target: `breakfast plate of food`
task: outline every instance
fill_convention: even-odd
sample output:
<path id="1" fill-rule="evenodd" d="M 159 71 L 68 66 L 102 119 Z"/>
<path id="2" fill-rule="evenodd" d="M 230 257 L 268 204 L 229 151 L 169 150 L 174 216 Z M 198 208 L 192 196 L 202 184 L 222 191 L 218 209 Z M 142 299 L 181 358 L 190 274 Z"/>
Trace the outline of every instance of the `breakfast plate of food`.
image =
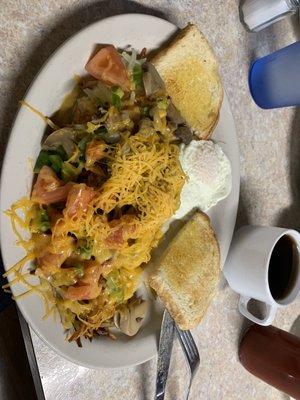
<path id="1" fill-rule="evenodd" d="M 119 367 L 141 363 L 155 356 L 164 304 L 181 329 L 192 329 L 199 324 L 217 287 L 220 271 L 226 259 L 235 223 L 239 194 L 239 155 L 234 123 L 227 98 L 222 87 L 218 62 L 210 45 L 196 26 L 191 24 L 181 30 L 165 20 L 143 14 L 123 14 L 94 23 L 72 37 L 54 53 L 36 77 L 20 107 L 10 137 L 3 165 L 1 180 L 1 246 L 8 284 L 3 288 L 11 291 L 24 317 L 34 331 L 59 354 L 73 362 L 90 368 Z"/>

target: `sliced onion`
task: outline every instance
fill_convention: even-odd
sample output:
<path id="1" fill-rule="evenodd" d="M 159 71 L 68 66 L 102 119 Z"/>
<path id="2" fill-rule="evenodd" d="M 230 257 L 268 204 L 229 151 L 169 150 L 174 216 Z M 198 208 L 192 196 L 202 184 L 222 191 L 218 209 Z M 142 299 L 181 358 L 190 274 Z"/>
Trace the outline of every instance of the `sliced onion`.
<path id="1" fill-rule="evenodd" d="M 131 91 L 130 95 L 130 99 L 129 100 L 131 104 L 134 104 L 136 95 L 135 91 Z"/>
<path id="2" fill-rule="evenodd" d="M 148 96 L 152 95 L 160 91 L 165 91 L 165 87 L 164 83 L 156 69 L 153 64 L 147 62 L 143 64 L 144 73 L 143 74 L 143 81 L 146 94 Z"/>
<path id="3" fill-rule="evenodd" d="M 132 70 L 134 66 L 137 62 L 137 53 L 135 49 L 133 48 L 132 48 L 127 51 L 123 51 L 121 55 L 122 55 L 123 59 L 126 61 L 127 67 L 130 71 Z M 131 53 L 130 55 L 128 52 L 129 50 Z"/>
<path id="4" fill-rule="evenodd" d="M 84 88 L 83 90 L 86 95 L 93 101 L 98 101 L 99 99 L 102 103 L 111 102 L 111 95 L 112 97 L 111 91 L 105 84 L 99 81 L 94 87 L 90 88 Z"/>

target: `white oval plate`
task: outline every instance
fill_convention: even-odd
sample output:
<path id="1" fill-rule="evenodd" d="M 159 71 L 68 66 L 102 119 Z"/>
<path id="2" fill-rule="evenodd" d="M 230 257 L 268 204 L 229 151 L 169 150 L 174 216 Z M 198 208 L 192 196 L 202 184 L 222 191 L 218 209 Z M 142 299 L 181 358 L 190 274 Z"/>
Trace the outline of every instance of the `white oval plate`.
<path id="1" fill-rule="evenodd" d="M 138 50 L 143 48 L 152 49 L 158 47 L 176 31 L 176 26 L 164 20 L 151 16 L 139 14 L 125 14 L 102 20 L 89 26 L 71 38 L 54 53 L 36 77 L 26 96 L 26 101 L 36 107 L 46 115 L 51 115 L 60 105 L 64 96 L 74 85 L 72 78 L 75 74 L 84 74 L 84 66 L 96 43 L 110 43 L 122 48 L 129 44 Z M 69 360 L 86 367 L 97 368 L 107 368 L 122 367 L 141 363 L 154 357 L 157 352 L 157 337 L 159 332 L 161 317 L 160 313 L 153 308 L 148 321 L 138 335 L 132 338 L 123 337 L 116 341 L 101 337 L 91 343 L 84 341 L 83 348 L 78 348 L 76 344 L 67 342 L 59 321 L 53 321 L 53 317 L 42 321 L 44 311 L 42 302 L 37 295 L 31 295 L 19 300 L 18 305 L 27 322 L 40 337 L 59 354 Z M 10 221 L 3 213 L 18 199 L 29 194 L 33 175 L 29 159 L 35 160 L 40 149 L 40 143 L 45 127 L 44 122 L 26 108 L 22 107 L 19 111 L 12 130 L 3 165 L 1 184 L 1 246 L 4 263 L 6 270 L 24 256 L 23 250 L 16 246 L 16 238 L 11 228 Z M 208 212 L 220 243 L 222 262 L 223 266 L 229 248 L 235 223 L 239 192 L 239 154 L 234 123 L 226 95 L 225 96 L 218 125 L 212 138 L 219 141 L 231 162 L 233 183 L 231 195 Z M 20 293 L 20 287 L 14 288 L 14 294 Z"/>

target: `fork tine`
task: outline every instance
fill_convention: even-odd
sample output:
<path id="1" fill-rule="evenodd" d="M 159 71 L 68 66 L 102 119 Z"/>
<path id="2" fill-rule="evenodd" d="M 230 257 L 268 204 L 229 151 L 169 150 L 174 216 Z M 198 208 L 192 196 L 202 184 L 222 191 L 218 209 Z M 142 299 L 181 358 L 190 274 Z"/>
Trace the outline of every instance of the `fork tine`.
<path id="1" fill-rule="evenodd" d="M 193 353 L 194 357 L 200 358 L 199 357 L 199 353 L 194 341 L 191 335 L 188 335 L 188 341 L 190 345 L 192 353 Z"/>
<path id="2" fill-rule="evenodd" d="M 191 386 L 194 376 L 200 364 L 200 358 L 198 350 L 190 331 L 185 331 L 181 330 L 176 324 L 176 330 L 183 350 L 187 359 L 189 366 L 190 374 L 190 378 L 187 390 L 186 399 L 187 400 L 188 400 Z"/>
<path id="3" fill-rule="evenodd" d="M 193 348 L 191 342 L 185 332 L 182 333 L 182 338 L 186 347 L 188 351 L 191 356 L 193 355 Z"/>
<path id="4" fill-rule="evenodd" d="M 190 331 L 184 331 L 185 335 L 187 339 L 191 345 L 191 346 L 198 355 L 198 350 L 195 343 L 191 333 Z"/>
<path id="5" fill-rule="evenodd" d="M 186 347 L 189 352 L 190 355 L 193 359 L 198 357 L 199 359 L 199 353 L 192 336 L 190 332 L 188 331 L 182 331 L 182 338 Z"/>

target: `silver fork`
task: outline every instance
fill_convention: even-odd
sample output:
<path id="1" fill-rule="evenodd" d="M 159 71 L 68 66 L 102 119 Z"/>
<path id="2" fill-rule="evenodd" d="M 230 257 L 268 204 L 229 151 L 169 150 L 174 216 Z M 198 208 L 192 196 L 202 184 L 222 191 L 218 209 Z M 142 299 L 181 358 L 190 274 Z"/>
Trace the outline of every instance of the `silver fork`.
<path id="1" fill-rule="evenodd" d="M 192 382 L 200 364 L 200 358 L 198 350 L 195 342 L 192 336 L 190 331 L 185 330 L 181 330 L 176 324 L 176 330 L 179 337 L 180 343 L 187 359 L 188 361 L 190 372 L 190 379 L 186 396 L 186 400 L 188 400 L 191 386 Z"/>

